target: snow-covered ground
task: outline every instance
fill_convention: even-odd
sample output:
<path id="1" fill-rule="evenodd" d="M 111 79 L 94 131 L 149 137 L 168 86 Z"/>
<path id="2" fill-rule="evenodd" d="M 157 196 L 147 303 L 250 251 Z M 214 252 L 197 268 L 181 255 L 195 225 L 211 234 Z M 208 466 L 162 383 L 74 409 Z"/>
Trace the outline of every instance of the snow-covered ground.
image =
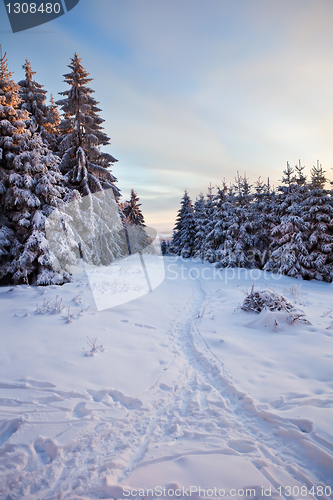
<path id="1" fill-rule="evenodd" d="M 211 265 L 165 258 L 166 276 L 162 284 L 152 291 L 130 302 L 99 311 L 85 275 L 76 275 L 75 283 L 42 288 L 22 286 L 0 289 L 1 346 L 0 351 L 0 498 L 8 500 L 124 498 L 244 498 L 332 498 L 333 478 L 333 286 L 327 283 L 299 281 L 258 271 L 217 270 Z M 264 312 L 258 315 L 241 311 L 239 307 L 254 282 L 257 290 L 268 288 L 284 295 L 305 313 L 310 324 L 289 324 L 285 313 Z M 96 342 L 95 356 L 84 355 L 92 349 L 87 337 Z M 95 271 L 93 287 L 99 282 Z"/>

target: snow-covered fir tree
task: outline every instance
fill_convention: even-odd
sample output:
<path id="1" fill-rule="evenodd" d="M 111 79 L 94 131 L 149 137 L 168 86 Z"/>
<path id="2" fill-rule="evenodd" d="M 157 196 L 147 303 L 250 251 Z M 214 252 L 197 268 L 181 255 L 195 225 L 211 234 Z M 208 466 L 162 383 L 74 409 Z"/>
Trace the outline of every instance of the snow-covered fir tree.
<path id="1" fill-rule="evenodd" d="M 43 126 L 46 132 L 45 136 L 51 148 L 54 152 L 58 152 L 58 141 L 60 133 L 59 130 L 60 121 L 60 116 L 58 108 L 54 100 L 53 94 L 51 94 L 50 99 L 50 103 L 48 109 L 47 119 L 44 123 Z"/>
<path id="2" fill-rule="evenodd" d="M 194 209 L 195 231 L 195 237 L 193 245 L 193 257 L 200 258 L 202 262 L 204 259 L 204 252 L 205 234 L 206 220 L 205 199 L 203 194 L 201 193 L 196 200 L 194 204 Z"/>
<path id="3" fill-rule="evenodd" d="M 28 111 L 31 124 L 33 124 L 32 128 L 32 132 L 43 132 L 43 125 L 47 118 L 48 109 L 46 103 L 46 96 L 47 92 L 42 85 L 36 82 L 33 77 L 37 72 L 32 71 L 31 64 L 27 58 L 25 63 L 22 67 L 25 71 L 25 79 L 18 82 L 20 87 L 21 109 Z"/>
<path id="4" fill-rule="evenodd" d="M 125 216 L 128 223 L 133 224 L 137 226 L 145 226 L 144 217 L 140 208 L 141 204 L 138 197 L 136 192 L 132 188 L 130 200 L 125 202 L 123 206 L 123 212 Z"/>
<path id="5" fill-rule="evenodd" d="M 219 260 L 220 252 L 225 240 L 226 231 L 230 221 L 229 212 L 231 205 L 229 202 L 229 191 L 225 181 L 224 181 L 221 187 L 217 187 L 217 193 L 214 199 L 214 209 L 211 216 L 211 223 L 209 227 L 210 231 L 206 235 L 205 242 L 206 258 L 208 254 L 208 260 L 212 261 Z"/>
<path id="6" fill-rule="evenodd" d="M 185 191 L 181 203 L 181 207 L 178 212 L 171 247 L 172 245 L 172 252 L 185 258 L 190 258 L 193 254 L 193 248 L 196 231 L 193 207 L 191 200 L 186 190 Z"/>
<path id="7" fill-rule="evenodd" d="M 147 250 L 152 241 L 145 229 L 146 225 L 145 224 L 144 217 L 141 210 L 141 203 L 139 203 L 139 198 L 136 192 L 132 188 L 130 200 L 125 202 L 122 206 L 122 209 L 124 216 L 123 222 L 126 230 L 131 253 L 135 253 L 145 249 Z"/>
<path id="8" fill-rule="evenodd" d="M 161 243 L 161 249 L 162 255 L 167 255 L 168 253 L 169 246 L 166 240 L 163 239 Z"/>
<path id="9" fill-rule="evenodd" d="M 284 274 L 296 278 L 306 279 L 310 277 L 309 270 L 309 255 L 306 243 L 308 231 L 308 226 L 302 216 L 291 214 L 283 216 L 280 223 L 272 229 L 272 235 L 273 241 L 271 245 L 271 252 L 270 257 L 264 269 L 274 273 Z"/>
<path id="10" fill-rule="evenodd" d="M 327 181 L 324 170 L 318 161 L 316 166 L 311 169 L 311 177 L 308 195 L 302 204 L 304 215 L 304 219 L 309 226 L 307 242 L 307 246 L 309 253 L 309 263 L 311 267 L 310 277 L 319 280 L 332 281 L 333 275 L 333 209 L 332 200 L 328 190 L 324 188 Z"/>
<path id="11" fill-rule="evenodd" d="M 37 282 L 37 284 L 61 284 L 70 280 L 69 274 L 59 266 L 57 259 L 50 249 L 45 234 L 45 219 L 54 209 L 62 208 L 64 196 L 71 194 L 64 189 L 64 180 L 58 168 L 58 160 L 43 142 L 39 133 L 32 133 L 27 127 L 28 111 L 20 109 L 21 99 L 19 93 L 20 87 L 12 79 L 12 74 L 8 69 L 6 54 L 3 55 L 1 46 L 0 67 L 0 169 L 1 215 L 0 245 L 2 256 L 0 267 L 0 282 L 5 283 L 24 283 Z M 67 247 L 66 257 L 68 265 L 76 263 L 75 253 Z"/>
<path id="12" fill-rule="evenodd" d="M 59 127 L 61 136 L 59 146 L 61 157 L 61 169 L 71 185 L 78 189 L 83 196 L 106 189 L 112 189 L 116 200 L 120 197 L 120 193 L 115 184 L 117 180 L 111 172 L 111 167 L 117 160 L 109 154 L 101 151 L 100 147 L 110 145 L 110 140 L 103 130 L 101 125 L 104 121 L 99 115 L 101 110 L 98 106 L 98 102 L 91 95 L 95 92 L 87 86 L 92 80 L 82 65 L 79 56 L 75 54 L 69 66 L 71 72 L 64 75 L 65 81 L 71 88 L 59 94 L 65 97 L 57 102 L 64 114 Z"/>
<path id="13" fill-rule="evenodd" d="M 302 204 L 307 194 L 307 189 L 305 185 L 305 178 L 302 172 L 304 168 L 299 161 L 296 173 L 287 161 L 287 166 L 283 173 L 282 181 L 283 185 L 278 188 L 280 193 L 274 208 L 277 218 L 271 230 L 271 236 L 272 238 L 269 250 L 270 256 L 265 266 L 265 270 L 287 275 L 295 278 L 308 279 L 310 275 L 309 267 L 310 269 L 309 255 L 307 245 L 308 231 L 309 227 L 305 220 Z"/>
<path id="14" fill-rule="evenodd" d="M 87 86 L 92 80 L 82 65 L 79 56 L 75 54 L 69 66 L 71 72 L 65 75 L 65 82 L 70 86 L 69 90 L 60 93 L 64 98 L 56 102 L 63 113 L 63 117 L 59 126 L 60 135 L 59 142 L 59 154 L 61 158 L 60 168 L 71 188 L 77 189 L 86 200 L 81 211 L 82 224 L 90 230 L 84 232 L 91 235 L 86 243 L 87 247 L 83 253 L 89 263 L 97 265 L 106 264 L 123 255 L 124 249 L 124 235 L 117 202 L 121 194 L 115 184 L 116 180 L 111 171 L 112 164 L 117 161 L 114 157 L 107 153 L 101 151 L 101 147 L 109 145 L 110 140 L 103 130 L 102 124 L 104 120 L 99 116 L 100 110 L 98 103 L 92 96 L 94 91 Z M 110 194 L 102 194 L 107 191 L 112 192 L 114 200 L 110 200 Z"/>
<path id="15" fill-rule="evenodd" d="M 229 214 L 230 222 L 226 231 L 223 245 L 223 249 L 219 249 L 219 258 L 218 267 L 256 267 L 253 257 L 253 244 L 252 225 L 250 219 L 251 204 L 252 198 L 251 191 L 251 187 L 246 176 L 242 177 L 237 173 L 237 177 L 235 178 L 234 191 L 229 193 L 229 198 L 233 201 L 232 206 L 231 213 Z"/>
<path id="16" fill-rule="evenodd" d="M 32 71 L 30 63 L 27 58 L 25 64 L 22 66 L 25 71 L 25 79 L 19 81 L 21 102 L 21 109 L 28 111 L 29 115 L 28 125 L 31 132 L 39 132 L 43 138 L 53 150 L 55 150 L 56 138 L 58 134 L 57 128 L 60 121 L 59 114 L 57 111 L 57 107 L 54 102 L 53 98 L 51 98 L 51 104 L 47 106 L 46 101 L 47 90 L 33 78 L 36 72 Z"/>
<path id="17" fill-rule="evenodd" d="M 274 209 L 275 194 L 271 189 L 269 178 L 267 179 L 267 183 L 263 182 L 259 176 L 259 178 L 254 185 L 253 201 L 251 205 L 251 210 L 249 215 L 250 225 L 250 231 L 253 237 L 252 246 L 252 258 L 255 265 L 261 269 L 263 268 L 269 258 L 269 254 L 268 250 L 271 242 L 271 230 L 278 221 Z"/>
<path id="18" fill-rule="evenodd" d="M 203 229 L 204 233 L 203 259 L 209 262 L 215 262 L 215 254 L 214 250 L 211 245 L 208 237 L 214 227 L 215 200 L 215 197 L 213 192 L 213 188 L 210 183 L 206 196 L 205 203 L 205 216 Z"/>

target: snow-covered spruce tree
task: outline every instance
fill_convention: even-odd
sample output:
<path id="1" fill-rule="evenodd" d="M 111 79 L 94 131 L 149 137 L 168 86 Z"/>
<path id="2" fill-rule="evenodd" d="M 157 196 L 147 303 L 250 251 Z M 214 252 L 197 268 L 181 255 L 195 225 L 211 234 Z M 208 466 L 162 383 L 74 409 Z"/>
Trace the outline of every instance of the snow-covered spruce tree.
<path id="1" fill-rule="evenodd" d="M 20 109 L 21 99 L 19 95 L 19 86 L 12 79 L 12 73 L 8 71 L 6 54 L 3 55 L 1 46 L 0 67 L 0 169 L 1 215 L 0 243 L 1 247 L 0 283 L 29 283 L 35 281 L 39 284 L 61 284 L 70 280 L 69 274 L 60 269 L 57 259 L 50 250 L 45 235 L 45 219 L 52 211 L 62 206 L 62 198 L 66 193 L 63 186 L 64 180 L 58 168 L 58 159 L 47 149 L 39 134 L 34 134 L 27 128 L 28 112 Z M 69 247 L 66 254 L 67 264 L 76 263 L 75 255 Z"/>
<path id="2" fill-rule="evenodd" d="M 169 245 L 168 245 L 167 241 L 163 239 L 161 243 L 161 251 L 163 256 L 168 254 Z"/>
<path id="3" fill-rule="evenodd" d="M 279 194 L 276 200 L 276 213 L 280 218 L 285 215 L 288 215 L 290 211 L 289 208 L 294 204 L 293 213 L 295 210 L 295 206 L 301 204 L 307 195 L 306 178 L 303 173 L 304 168 L 299 160 L 298 166 L 297 164 L 294 170 L 287 161 L 287 167 L 283 172 L 282 181 L 282 185 L 278 187 Z"/>
<path id="4" fill-rule="evenodd" d="M 63 113 L 63 117 L 59 126 L 60 135 L 59 142 L 59 154 L 61 158 L 60 168 L 71 188 L 76 189 L 88 200 L 82 213 L 82 222 L 90 231 L 90 240 L 85 242 L 87 248 L 83 250 L 84 256 L 90 264 L 105 265 L 124 254 L 124 241 L 122 225 L 119 215 L 119 208 L 116 202 L 121 195 L 115 184 L 116 179 L 111 172 L 111 165 L 118 160 L 109 154 L 101 151 L 101 147 L 110 144 L 110 140 L 104 132 L 101 125 L 104 121 L 99 115 L 98 103 L 91 95 L 94 91 L 87 86 L 92 80 L 81 64 L 81 60 L 76 53 L 69 66 L 71 72 L 65 75 L 65 82 L 70 86 L 69 90 L 59 93 L 65 97 L 57 102 Z M 108 195 L 103 198 L 104 190 L 112 190 L 115 201 L 110 204 L 110 199 Z M 103 227 L 103 232 L 99 229 Z"/>
<path id="5" fill-rule="evenodd" d="M 12 225 L 4 213 L 3 209 L 7 187 L 7 183 L 8 173 L 6 168 L 8 160 L 12 160 L 14 153 L 19 150 L 21 141 L 23 143 L 28 134 L 26 129 L 24 120 L 28 119 L 28 114 L 17 109 L 21 101 L 18 94 L 19 86 L 11 79 L 12 75 L 8 70 L 6 55 L 2 53 L 2 45 L 0 45 L 0 199 L 1 203 L 0 232 L 0 283 L 6 276 L 8 263 L 12 259 L 11 250 L 15 241 L 15 234 Z"/>
<path id="6" fill-rule="evenodd" d="M 51 94 L 50 99 L 50 103 L 48 107 L 47 119 L 44 123 L 43 126 L 46 132 L 45 137 L 53 152 L 57 152 L 58 150 L 59 128 L 60 122 L 60 115 L 58 110 L 58 106 L 56 104 L 54 100 L 53 94 Z"/>
<path id="7" fill-rule="evenodd" d="M 219 262 L 220 252 L 223 248 L 226 236 L 226 232 L 230 223 L 230 215 L 232 206 L 229 197 L 229 190 L 224 180 L 222 187 L 217 187 L 217 193 L 214 199 L 214 211 L 212 217 L 211 231 L 206 235 L 205 246 L 207 254 L 212 256 L 213 260 Z"/>
<path id="8" fill-rule="evenodd" d="M 305 168 L 305 167 L 301 165 L 301 161 L 299 160 L 298 164 L 295 165 L 295 179 L 298 186 L 302 187 L 306 185 L 306 181 L 307 179 L 303 172 L 303 171 Z"/>
<path id="9" fill-rule="evenodd" d="M 59 113 L 57 112 L 57 108 L 52 97 L 49 107 L 46 103 L 46 97 L 47 91 L 43 89 L 45 87 L 34 80 L 34 75 L 37 73 L 32 71 L 30 63 L 27 58 L 25 63 L 22 67 L 25 71 L 25 79 L 20 81 L 19 80 L 21 103 L 21 109 L 29 112 L 29 119 L 28 124 L 29 128 L 32 133 L 36 132 L 40 133 L 44 141 L 46 140 L 49 146 L 54 150 L 56 145 L 56 138 L 58 134 L 57 128 L 60 122 Z"/>
<path id="10" fill-rule="evenodd" d="M 204 253 L 205 233 L 206 221 L 205 200 L 204 195 L 201 193 L 196 200 L 194 204 L 194 209 L 195 231 L 195 237 L 193 247 L 193 257 L 200 258 L 202 262 L 204 259 Z"/>
<path id="11" fill-rule="evenodd" d="M 30 63 L 27 58 L 25 63 L 22 67 L 25 71 L 25 79 L 18 82 L 20 87 L 21 109 L 28 111 L 30 118 L 30 125 L 32 125 L 32 132 L 43 132 L 43 125 L 46 120 L 48 109 L 46 105 L 46 96 L 47 92 L 42 85 L 36 82 L 33 78 L 36 73 L 32 71 Z"/>
<path id="12" fill-rule="evenodd" d="M 253 265 L 261 269 L 264 267 L 269 257 L 269 248 L 272 240 L 271 235 L 271 231 L 278 220 L 275 214 L 274 198 L 275 196 L 271 189 L 270 183 L 268 178 L 267 183 L 263 182 L 259 176 L 259 178 L 254 185 L 253 201 L 251 205 L 251 209 L 249 215 L 249 230 L 253 237 L 252 246 L 252 250 L 248 250 L 252 255 Z"/>
<path id="13" fill-rule="evenodd" d="M 148 248 L 152 241 L 148 235 L 145 229 L 146 225 L 145 224 L 144 217 L 140 208 L 142 203 L 139 203 L 139 198 L 133 188 L 131 191 L 131 196 L 130 200 L 125 202 L 122 206 L 122 210 L 125 217 L 122 221 L 125 225 L 129 241 L 131 253 L 135 253 L 143 250 Z"/>
<path id="14" fill-rule="evenodd" d="M 308 232 L 308 226 L 303 217 L 299 215 L 293 215 L 291 212 L 290 215 L 284 215 L 281 220 L 281 223 L 274 227 L 271 232 L 273 240 L 271 247 L 271 254 L 269 259 L 264 268 L 267 271 L 286 275 L 291 277 L 305 279 L 310 278 L 310 268 L 309 255 L 306 243 Z"/>
<path id="15" fill-rule="evenodd" d="M 125 202 L 123 206 L 123 212 L 126 218 L 126 220 L 129 224 L 133 224 L 137 226 L 145 226 L 144 217 L 140 208 L 141 204 L 142 203 L 138 203 L 139 199 L 136 192 L 132 188 L 131 192 L 131 196 L 130 200 Z"/>
<path id="16" fill-rule="evenodd" d="M 307 242 L 307 248 L 309 252 L 309 262 L 311 267 L 310 278 L 331 282 L 333 278 L 333 211 L 332 200 L 327 189 L 324 188 L 327 181 L 324 171 L 318 161 L 316 166 L 311 169 L 311 177 L 308 195 L 302 204 L 302 208 L 304 213 L 304 219 L 307 223 L 309 227 Z"/>
<path id="17" fill-rule="evenodd" d="M 193 254 L 193 248 L 196 231 L 193 208 L 191 200 L 186 190 L 185 191 L 181 203 L 181 207 L 178 212 L 172 242 L 172 252 L 185 258 L 190 258 Z"/>
<path id="18" fill-rule="evenodd" d="M 277 198 L 277 203 L 275 209 L 277 219 L 271 231 L 271 235 L 272 239 L 270 247 L 270 256 L 265 266 L 265 270 L 297 278 L 306 279 L 311 278 L 309 255 L 307 244 L 309 226 L 304 217 L 304 210 L 301 205 L 306 197 L 307 189 L 303 172 L 304 167 L 302 167 L 300 162 L 295 168 L 297 173 L 287 162 L 287 166 L 283 173 L 282 181 L 283 185 L 278 188 L 280 193 Z"/>
<path id="19" fill-rule="evenodd" d="M 216 267 L 237 267 L 248 268 L 257 267 L 253 259 L 253 242 L 252 225 L 250 219 L 252 197 L 251 192 L 251 187 L 246 176 L 242 177 L 237 174 L 234 186 L 235 194 L 231 193 L 229 195 L 231 200 L 233 197 L 233 204 L 230 216 L 230 221 L 225 236 L 223 247 L 219 252 L 219 261 Z"/>
<path id="20" fill-rule="evenodd" d="M 59 127 L 61 135 L 60 139 L 59 150 L 61 157 L 61 168 L 70 183 L 84 196 L 103 189 L 112 189 L 117 200 L 121 193 L 115 185 L 116 179 L 111 172 L 111 165 L 118 160 L 109 154 L 101 152 L 101 146 L 106 146 L 110 144 L 110 140 L 104 132 L 101 125 L 104 121 L 99 115 L 101 109 L 97 107 L 99 103 L 90 95 L 95 92 L 87 86 L 92 80 L 81 64 L 81 59 L 76 53 L 68 67 L 73 71 L 64 75 L 65 81 L 71 89 L 59 93 L 65 98 L 60 100 L 56 104 L 60 106 L 64 115 Z"/>
<path id="21" fill-rule="evenodd" d="M 216 205 L 215 200 L 215 196 L 213 192 L 213 188 L 210 183 L 206 197 L 205 202 L 205 223 L 203 228 L 204 232 L 204 237 L 203 256 L 204 260 L 206 260 L 211 263 L 215 261 L 215 254 L 214 250 L 211 245 L 211 241 L 209 240 L 208 236 L 214 228 L 214 217 Z"/>

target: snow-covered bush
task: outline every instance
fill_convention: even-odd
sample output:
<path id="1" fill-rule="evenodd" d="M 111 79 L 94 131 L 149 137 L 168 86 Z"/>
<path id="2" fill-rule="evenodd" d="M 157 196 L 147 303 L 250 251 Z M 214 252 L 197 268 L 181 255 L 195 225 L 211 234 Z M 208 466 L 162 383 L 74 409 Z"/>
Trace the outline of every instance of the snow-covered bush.
<path id="1" fill-rule="evenodd" d="M 270 290 L 254 291 L 254 285 L 251 290 L 250 294 L 248 294 L 243 303 L 241 309 L 247 312 L 254 312 L 259 314 L 265 309 L 271 311 L 281 311 L 290 312 L 295 310 L 294 306 L 283 296 L 276 293 Z"/>
<path id="2" fill-rule="evenodd" d="M 255 322 L 256 328 L 260 324 L 264 324 L 264 326 L 270 326 L 272 331 L 276 332 L 280 331 L 280 324 L 287 323 L 285 324 L 292 325 L 296 323 L 310 324 L 303 312 L 292 305 L 285 297 L 270 290 L 254 291 L 254 286 L 252 286 L 251 292 L 246 297 L 241 308 L 243 311 L 250 312 L 254 312 L 258 314 L 265 311 L 262 321 L 259 323 Z M 273 311 L 277 314 L 272 314 Z"/>

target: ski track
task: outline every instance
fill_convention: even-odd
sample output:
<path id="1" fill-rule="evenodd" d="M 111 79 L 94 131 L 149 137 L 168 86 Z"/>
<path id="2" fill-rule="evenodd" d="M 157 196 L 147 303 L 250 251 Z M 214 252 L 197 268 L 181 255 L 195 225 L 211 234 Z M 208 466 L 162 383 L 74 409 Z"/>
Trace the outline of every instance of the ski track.
<path id="1" fill-rule="evenodd" d="M 3 419 L 0 423 L 0 499 L 18 499 L 28 494 L 32 498 L 49 500 L 70 498 L 72 493 L 90 498 L 101 498 L 97 492 L 102 479 L 110 476 L 119 482 L 127 479 L 134 470 L 149 464 L 163 462 L 188 454 L 217 453 L 246 456 L 274 487 L 279 485 L 279 473 L 288 475 L 298 483 L 310 488 L 314 485 L 333 486 L 333 446 L 315 434 L 308 421 L 284 419 L 274 414 L 274 410 L 261 409 L 257 402 L 237 390 L 222 363 L 212 352 L 200 332 L 200 319 L 206 314 L 213 295 L 197 280 L 193 286 L 193 293 L 179 317 L 174 320 L 169 330 L 169 344 L 165 346 L 173 354 L 173 359 L 149 390 L 135 398 L 127 397 L 119 391 L 89 391 L 83 393 L 59 391 L 51 384 L 28 380 L 18 384 L 1 384 L 1 389 L 17 390 L 17 398 L 2 398 Z M 25 426 L 37 431 L 34 441 L 23 445 L 7 442 Z M 40 437 L 49 425 L 59 425 L 59 431 L 53 439 Z M 178 372 L 176 383 L 166 384 L 164 377 L 177 364 Z M 34 394 L 33 402 L 27 401 L 25 397 L 32 390 Z M 171 442 L 177 442 L 178 448 L 173 449 L 167 446 Z M 39 435 L 38 427 L 44 426 Z M 317 499 L 327 499 L 323 495 Z"/>

